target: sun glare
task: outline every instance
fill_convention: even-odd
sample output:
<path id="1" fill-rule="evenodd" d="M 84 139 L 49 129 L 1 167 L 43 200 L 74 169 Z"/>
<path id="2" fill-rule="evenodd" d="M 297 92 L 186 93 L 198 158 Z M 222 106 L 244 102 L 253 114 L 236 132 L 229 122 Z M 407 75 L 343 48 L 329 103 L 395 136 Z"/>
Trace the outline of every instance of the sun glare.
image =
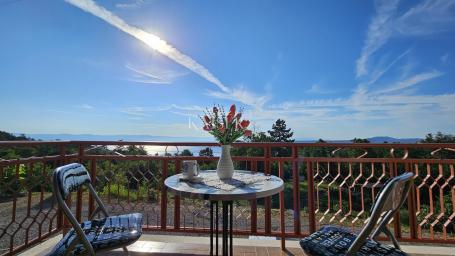
<path id="1" fill-rule="evenodd" d="M 159 37 L 152 34 L 148 33 L 144 31 L 140 31 L 143 33 L 138 34 L 138 36 L 137 37 L 146 44 L 153 49 L 158 51 L 164 54 L 169 52 L 170 48 L 170 45 L 165 41 L 160 38 Z"/>

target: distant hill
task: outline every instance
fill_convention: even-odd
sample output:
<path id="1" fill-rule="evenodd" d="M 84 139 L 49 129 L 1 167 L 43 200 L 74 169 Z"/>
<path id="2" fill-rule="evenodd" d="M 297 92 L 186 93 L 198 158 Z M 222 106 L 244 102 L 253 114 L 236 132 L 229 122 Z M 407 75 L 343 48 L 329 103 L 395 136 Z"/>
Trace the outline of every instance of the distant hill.
<path id="1" fill-rule="evenodd" d="M 368 138 L 368 140 L 372 143 L 385 143 L 383 142 L 392 143 L 416 143 L 420 141 L 422 139 L 420 138 L 396 138 L 384 136 L 378 136 L 376 137 Z"/>

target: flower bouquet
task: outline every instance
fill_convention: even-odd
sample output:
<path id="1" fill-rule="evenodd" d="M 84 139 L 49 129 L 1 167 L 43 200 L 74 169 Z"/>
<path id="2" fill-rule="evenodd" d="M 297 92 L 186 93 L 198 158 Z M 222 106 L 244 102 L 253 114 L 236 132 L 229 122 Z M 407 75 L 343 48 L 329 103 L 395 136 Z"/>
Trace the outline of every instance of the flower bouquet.
<path id="1" fill-rule="evenodd" d="M 250 123 L 248 120 L 241 120 L 242 115 L 242 111 L 236 112 L 236 107 L 233 103 L 230 108 L 226 116 L 226 114 L 223 107 L 215 107 L 211 110 L 207 109 L 203 118 L 201 118 L 204 124 L 203 129 L 213 135 L 217 141 L 221 144 L 222 149 L 220 158 L 217 167 L 217 173 L 220 179 L 228 179 L 232 178 L 234 171 L 233 163 L 230 154 L 231 144 L 243 136 L 248 137 L 252 135 L 252 131 L 247 129 Z"/>

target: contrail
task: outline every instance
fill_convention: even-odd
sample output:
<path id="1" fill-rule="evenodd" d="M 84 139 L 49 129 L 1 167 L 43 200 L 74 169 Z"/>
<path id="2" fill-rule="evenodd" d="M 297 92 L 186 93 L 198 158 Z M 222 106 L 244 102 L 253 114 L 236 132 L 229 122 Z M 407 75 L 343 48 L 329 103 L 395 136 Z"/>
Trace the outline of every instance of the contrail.
<path id="1" fill-rule="evenodd" d="M 206 68 L 188 56 L 184 54 L 157 36 L 147 32 L 137 27 L 129 25 L 124 20 L 102 7 L 98 5 L 92 0 L 64 0 L 67 2 L 79 8 L 96 16 L 124 32 L 138 39 L 150 47 L 197 74 L 215 85 L 225 93 L 231 93 L 231 90 L 226 86 Z"/>

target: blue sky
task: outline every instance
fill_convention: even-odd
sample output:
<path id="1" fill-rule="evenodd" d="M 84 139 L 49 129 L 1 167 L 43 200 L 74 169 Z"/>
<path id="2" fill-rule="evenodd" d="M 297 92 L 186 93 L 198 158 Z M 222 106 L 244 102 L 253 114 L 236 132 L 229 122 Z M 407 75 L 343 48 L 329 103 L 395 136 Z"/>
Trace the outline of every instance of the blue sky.
<path id="1" fill-rule="evenodd" d="M 194 137 L 208 136 L 200 128 L 199 116 L 204 108 L 219 104 L 227 106 L 234 103 L 245 108 L 244 116 L 250 119 L 257 131 L 268 130 L 277 118 L 285 119 L 297 138 L 345 139 L 386 135 L 398 137 L 421 137 L 430 132 L 455 133 L 455 1 L 239 1 L 224 1 L 120 0 L 114 1 L 70 0 L 0 1 L 0 129 L 16 133 L 133 134 Z"/>

